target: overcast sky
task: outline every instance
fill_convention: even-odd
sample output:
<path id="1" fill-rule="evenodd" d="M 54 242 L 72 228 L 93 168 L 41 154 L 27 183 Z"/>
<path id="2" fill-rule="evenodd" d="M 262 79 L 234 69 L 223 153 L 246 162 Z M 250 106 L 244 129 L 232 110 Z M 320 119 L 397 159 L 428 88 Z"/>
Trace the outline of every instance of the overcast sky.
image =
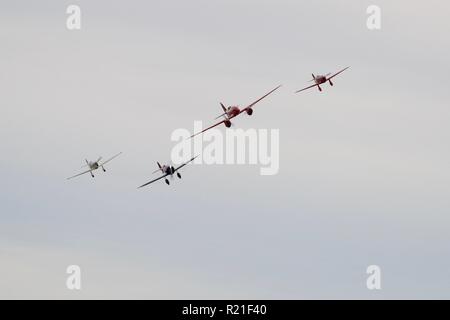
<path id="1" fill-rule="evenodd" d="M 450 3 L 443 1 L 282 1 L 278 0 L 106 1 L 12 1 L 0 0 L 0 150 L 0 298 L 212 298 L 297 299 L 306 298 L 450 298 L 450 148 L 450 120 L 448 80 L 450 46 L 448 38 Z M 235 121 L 237 128 L 280 129 L 280 172 L 274 176 L 261 176 L 256 165 L 190 165 L 183 170 L 183 179 L 168 187 L 162 181 L 144 189 L 135 188 L 151 178 L 157 161 L 168 163 L 173 145 L 169 135 L 178 127 L 193 131 L 194 120 L 212 121 L 221 111 L 219 103 L 246 105 L 279 84 L 284 86 L 257 107 L 252 118 L 244 115 Z M 69 181 L 65 178 L 78 172 L 85 158 L 109 157 L 122 150 L 123 155 L 109 164 L 106 173 L 98 172 L 94 180 L 87 175 Z M 348 65 L 352 67 L 334 80 L 335 86 L 324 85 L 322 94 L 315 89 L 295 95 L 314 74 L 333 72 Z M 82 30 L 70 31 L 66 29 L 66 7 L 72 3 L 82 7 Z M 78 264 L 82 271 L 82 291 L 70 291 L 65 287 L 67 265 Z M 366 267 L 373 264 L 382 267 L 382 291 L 369 291 L 366 287 Z M 382 7 L 381 31 L 368 31 L 366 8 L 371 4 Z"/>

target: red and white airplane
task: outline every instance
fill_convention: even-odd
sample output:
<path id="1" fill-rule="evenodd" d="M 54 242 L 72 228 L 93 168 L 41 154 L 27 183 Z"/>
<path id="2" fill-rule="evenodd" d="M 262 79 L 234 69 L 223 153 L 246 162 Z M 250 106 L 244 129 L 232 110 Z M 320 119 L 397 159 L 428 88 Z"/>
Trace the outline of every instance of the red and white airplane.
<path id="1" fill-rule="evenodd" d="M 217 119 L 221 117 L 225 118 L 221 121 L 195 134 L 190 137 L 191 138 L 202 133 L 219 125 L 224 124 L 228 128 L 232 126 L 231 120 L 245 111 L 249 115 L 253 115 L 253 106 L 281 87 L 280 85 L 269 92 L 243 109 L 241 109 L 237 106 L 233 106 L 225 107 L 223 103 L 220 103 L 224 113 L 215 118 Z"/>
<path id="2" fill-rule="evenodd" d="M 315 84 L 299 90 L 294 93 L 297 93 L 312 88 L 316 86 L 318 87 L 319 91 L 322 91 L 322 87 L 321 89 L 320 85 L 327 82 L 328 81 L 329 82 L 331 86 L 333 86 L 333 82 L 330 80 L 333 78 L 344 71 L 350 67 L 347 67 L 329 77 L 328 76 L 332 73 L 330 73 L 326 75 L 322 75 L 314 76 L 316 75 L 312 74 L 313 79 L 309 81 L 313 81 L 316 83 Z"/>
<path id="3" fill-rule="evenodd" d="M 181 179 L 181 175 L 178 171 L 183 167 L 194 160 L 194 159 L 198 157 L 199 156 L 195 156 L 188 161 L 184 163 L 176 168 L 172 166 L 166 165 L 161 165 L 158 161 L 157 164 L 159 168 L 153 172 L 153 174 L 159 172 L 163 173 L 161 174 L 163 175 L 157 178 L 138 187 L 139 188 L 141 188 L 148 185 L 153 183 L 161 179 L 165 178 L 165 181 L 168 186 L 170 183 L 168 179 L 167 180 L 167 176 L 169 176 L 173 179 L 173 174 L 176 173 L 178 178 Z"/>

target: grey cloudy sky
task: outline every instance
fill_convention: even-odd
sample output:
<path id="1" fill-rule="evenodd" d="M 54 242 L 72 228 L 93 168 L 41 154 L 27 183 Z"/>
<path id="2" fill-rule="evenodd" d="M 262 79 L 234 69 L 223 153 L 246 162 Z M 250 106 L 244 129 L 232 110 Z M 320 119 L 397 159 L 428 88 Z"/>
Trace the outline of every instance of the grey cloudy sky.
<path id="1" fill-rule="evenodd" d="M 0 177 L 0 298 L 340 298 L 450 298 L 450 232 L 449 162 L 450 121 L 448 79 L 450 46 L 448 38 L 450 3 L 443 1 L 271 1 L 267 0 L 119 1 L 0 1 L 0 109 Z M 258 166 L 187 166 L 181 180 L 168 187 L 162 182 L 140 191 L 135 188 L 149 179 L 157 161 L 168 162 L 173 144 L 169 139 L 174 128 L 193 129 L 193 120 L 211 121 L 220 111 L 219 102 L 245 105 L 280 83 L 284 86 L 255 109 L 255 115 L 235 120 L 240 128 L 280 129 L 280 174 L 261 177 Z M 125 153 L 108 167 L 108 172 L 66 181 L 83 163 L 83 158 L 107 157 L 121 151 Z M 336 79 L 335 86 L 294 95 L 293 91 L 304 86 L 312 73 L 328 73 L 350 64 L 351 68 Z M 66 267 L 71 264 L 81 265 L 83 290 L 74 292 L 65 289 Z M 382 291 L 366 290 L 366 266 L 375 264 L 382 268 Z M 66 7 L 72 3 L 82 7 L 82 30 L 66 30 Z M 366 8 L 373 3 L 382 8 L 382 30 L 368 31 Z"/>

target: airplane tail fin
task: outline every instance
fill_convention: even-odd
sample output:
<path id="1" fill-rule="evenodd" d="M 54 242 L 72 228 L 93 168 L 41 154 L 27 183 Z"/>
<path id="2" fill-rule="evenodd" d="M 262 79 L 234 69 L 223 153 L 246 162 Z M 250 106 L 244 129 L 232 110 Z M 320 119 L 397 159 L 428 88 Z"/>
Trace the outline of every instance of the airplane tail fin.
<path id="1" fill-rule="evenodd" d="M 227 117 L 226 118 L 227 113 L 227 109 L 223 103 L 220 103 L 221 106 L 224 112 L 224 113 L 216 117 L 215 119 L 218 119 L 225 116 L 226 119 Z"/>
<path id="2" fill-rule="evenodd" d="M 85 160 L 86 164 L 81 167 L 82 168 L 88 167 L 89 166 L 89 162 L 86 158 Z"/>
<path id="3" fill-rule="evenodd" d="M 162 169 L 162 167 L 160 163 L 158 161 L 157 164 L 159 168 L 160 169 L 158 169 L 151 173 L 154 174 L 161 171 Z"/>
<path id="4" fill-rule="evenodd" d="M 316 79 L 314 74 L 312 74 L 312 79 L 307 82 L 314 82 L 315 80 Z"/>

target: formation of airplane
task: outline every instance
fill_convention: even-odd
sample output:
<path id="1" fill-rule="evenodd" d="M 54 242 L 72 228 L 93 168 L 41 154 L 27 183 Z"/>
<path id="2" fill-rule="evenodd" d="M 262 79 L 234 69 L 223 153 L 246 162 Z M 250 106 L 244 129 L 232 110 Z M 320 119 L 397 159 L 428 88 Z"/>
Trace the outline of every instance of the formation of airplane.
<path id="1" fill-rule="evenodd" d="M 253 114 L 253 107 L 259 102 L 280 88 L 281 84 L 252 103 L 242 109 L 238 106 L 231 106 L 227 107 L 222 103 L 220 103 L 223 113 L 215 119 L 223 118 L 221 121 L 197 133 L 193 134 L 190 138 L 194 137 L 220 125 L 224 124 L 226 128 L 230 128 L 232 124 L 231 120 L 244 112 L 248 114 L 249 116 Z M 162 179 L 164 179 L 168 186 L 170 183 L 168 177 L 172 178 L 175 173 L 180 180 L 181 176 L 179 170 L 191 162 L 194 161 L 197 156 L 195 156 L 188 161 L 175 168 L 173 165 L 162 165 L 157 161 L 158 169 L 153 173 L 161 172 L 161 176 L 146 183 L 137 188 L 141 188 L 151 184 Z M 298 93 L 311 88 L 316 87 L 322 92 L 322 89 L 320 85 L 328 82 L 332 87 L 333 85 L 332 79 L 349 68 L 347 67 L 332 75 L 331 73 L 324 75 L 316 75 L 312 74 L 314 84 L 294 92 Z M 94 178 L 93 170 L 94 171 L 100 168 L 105 172 L 105 164 L 111 161 L 123 153 L 121 152 L 101 163 L 102 156 L 95 161 L 91 161 L 85 160 L 88 170 L 68 178 L 66 179 L 70 179 L 89 173 Z"/>
<path id="2" fill-rule="evenodd" d="M 91 174 L 92 178 L 94 178 L 94 176 L 93 172 L 101 167 L 104 172 L 106 172 L 106 170 L 104 167 L 105 164 L 111 161 L 123 153 L 121 152 L 103 162 L 99 162 L 103 159 L 100 157 L 95 161 L 89 161 L 85 158 L 86 164 L 84 167 L 88 167 L 89 169 L 85 171 L 68 178 L 66 179 L 70 179 L 89 173 Z"/>
<path id="3" fill-rule="evenodd" d="M 268 96 L 281 87 L 280 85 L 260 98 L 249 105 L 242 109 L 237 106 L 233 106 L 225 107 L 223 103 L 220 104 L 224 113 L 215 118 L 217 119 L 223 117 L 223 120 L 193 135 L 189 138 L 191 138 L 213 128 L 223 124 L 228 128 L 231 127 L 232 123 L 231 120 L 242 113 L 246 112 L 249 116 L 253 114 L 253 107 L 259 102 Z"/>
<path id="4" fill-rule="evenodd" d="M 172 166 L 166 165 L 161 165 L 158 161 L 157 164 L 159 168 L 153 172 L 153 174 L 159 172 L 163 173 L 162 174 L 161 176 L 148 182 L 144 184 L 137 188 L 141 188 L 151 184 L 161 179 L 165 178 L 165 181 L 167 185 L 171 184 L 167 178 L 169 175 L 172 179 L 174 173 L 176 173 L 178 178 L 181 179 L 181 175 L 179 172 L 180 169 L 197 158 L 197 156 L 195 156 L 188 161 L 182 164 L 176 168 Z"/>
<path id="5" fill-rule="evenodd" d="M 299 90 L 294 93 L 297 93 L 317 86 L 320 92 L 323 89 L 319 86 L 322 84 L 329 82 L 330 85 L 333 86 L 333 82 L 330 80 L 333 78 L 349 68 L 350 67 L 347 67 L 343 69 L 334 74 L 329 77 L 330 73 L 326 75 L 320 75 L 314 76 L 316 75 L 312 74 L 313 79 L 309 81 L 313 81 L 316 82 L 312 85 L 305 88 Z"/>

